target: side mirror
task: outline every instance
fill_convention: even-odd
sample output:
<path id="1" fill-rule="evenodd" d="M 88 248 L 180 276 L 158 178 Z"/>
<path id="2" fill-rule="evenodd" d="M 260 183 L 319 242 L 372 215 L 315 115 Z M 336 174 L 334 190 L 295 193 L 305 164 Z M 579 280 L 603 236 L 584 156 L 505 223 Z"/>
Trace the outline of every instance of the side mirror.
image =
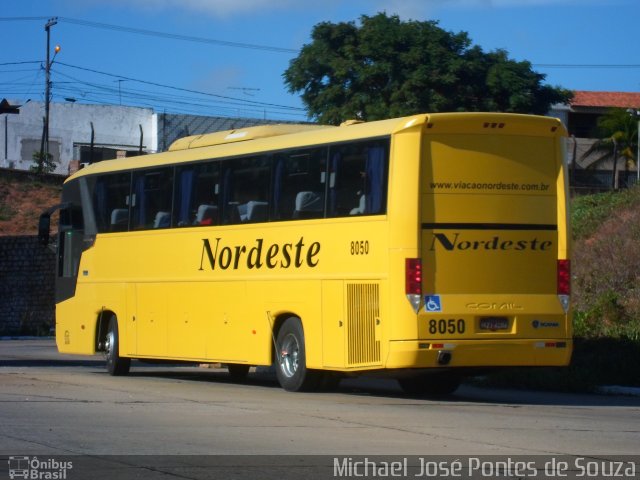
<path id="1" fill-rule="evenodd" d="M 49 245 L 50 237 L 50 214 L 47 212 L 40 215 L 39 219 L 38 230 L 38 239 L 39 243 L 45 246 Z"/>
<path id="2" fill-rule="evenodd" d="M 51 207 L 42 213 L 39 218 L 38 229 L 38 242 L 45 246 L 48 246 L 50 241 L 50 218 L 53 213 L 58 210 L 63 209 L 69 208 L 72 204 L 70 202 L 66 202 Z"/>

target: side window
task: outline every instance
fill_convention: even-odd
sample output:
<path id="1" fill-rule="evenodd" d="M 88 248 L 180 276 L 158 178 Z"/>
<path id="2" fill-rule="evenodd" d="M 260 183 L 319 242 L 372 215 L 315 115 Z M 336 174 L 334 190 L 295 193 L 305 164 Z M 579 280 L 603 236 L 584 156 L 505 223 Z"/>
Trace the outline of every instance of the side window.
<path id="1" fill-rule="evenodd" d="M 230 159 L 222 163 L 221 194 L 221 201 L 223 212 L 223 223 L 228 224 L 262 222 L 269 221 L 269 203 L 271 170 L 270 165 L 270 158 L 265 156 Z"/>
<path id="2" fill-rule="evenodd" d="M 97 230 L 98 233 L 102 233 L 122 231 L 127 231 L 129 222 L 129 211 L 131 180 L 131 174 L 128 172 L 100 176 L 93 179 L 93 206 Z"/>
<path id="3" fill-rule="evenodd" d="M 131 230 L 166 228 L 171 226 L 171 220 L 173 185 L 173 168 L 163 168 L 161 169 L 134 171 L 132 186 L 132 207 Z"/>
<path id="4" fill-rule="evenodd" d="M 180 227 L 193 226 L 216 225 L 220 224 L 220 197 L 219 193 L 220 187 L 219 162 L 208 162 L 182 166 L 176 170 L 176 182 L 174 204 L 174 225 Z"/>
<path id="5" fill-rule="evenodd" d="M 324 214 L 326 182 L 327 148 L 313 148 L 289 151 L 278 153 L 274 158 L 273 189 L 273 202 L 272 219 L 277 220 L 301 219 L 310 218 L 322 218 Z"/>
<path id="6" fill-rule="evenodd" d="M 328 216 L 333 217 L 382 214 L 386 212 L 387 179 L 389 142 L 386 140 L 353 143 L 335 146 L 330 149 L 329 172 L 329 187 Z"/>

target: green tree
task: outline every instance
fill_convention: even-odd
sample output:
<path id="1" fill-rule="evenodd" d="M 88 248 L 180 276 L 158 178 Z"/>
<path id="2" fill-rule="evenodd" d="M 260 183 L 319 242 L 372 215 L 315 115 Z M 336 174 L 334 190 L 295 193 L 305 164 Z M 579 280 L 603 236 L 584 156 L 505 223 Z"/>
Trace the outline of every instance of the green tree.
<path id="1" fill-rule="evenodd" d="M 52 154 L 48 154 L 45 156 L 44 152 L 38 151 L 34 151 L 33 156 L 32 154 L 33 163 L 30 167 L 30 171 L 39 175 L 51 173 L 56 170 L 56 165 Z"/>
<path id="2" fill-rule="evenodd" d="M 636 157 L 638 137 L 638 131 L 637 120 L 633 117 L 623 108 L 612 108 L 608 112 L 598 119 L 597 132 L 599 138 L 581 157 L 582 161 L 593 156 L 593 158 L 585 168 L 592 169 L 597 168 L 608 162 L 612 162 L 612 168 L 611 189 L 617 188 L 616 182 L 618 161 L 621 157 L 624 161 L 625 173 L 630 166 L 637 165 L 639 161 Z"/>
<path id="3" fill-rule="evenodd" d="M 436 21 L 401 21 L 398 17 L 380 13 L 374 16 L 362 16 L 358 25 L 354 22 L 329 23 L 325 22 L 317 24 L 312 31 L 312 42 L 304 46 L 298 56 L 291 61 L 283 76 L 286 85 L 291 93 L 302 92 L 301 96 L 310 117 L 324 124 L 337 124 L 346 119 L 374 120 L 427 112 L 456 111 L 495 111 L 546 114 L 551 104 L 569 101 L 572 92 L 542 84 L 546 76 L 533 71 L 529 62 L 510 60 L 506 51 L 498 50 L 487 53 L 478 46 L 473 46 L 466 32 L 453 33 L 440 28 Z"/>

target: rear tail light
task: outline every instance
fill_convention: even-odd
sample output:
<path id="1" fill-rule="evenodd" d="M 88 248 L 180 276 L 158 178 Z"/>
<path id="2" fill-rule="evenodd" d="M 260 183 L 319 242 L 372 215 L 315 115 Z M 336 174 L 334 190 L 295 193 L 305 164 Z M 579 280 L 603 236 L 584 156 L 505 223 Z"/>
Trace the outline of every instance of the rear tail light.
<path id="1" fill-rule="evenodd" d="M 422 286 L 422 263 L 420 258 L 407 258 L 405 261 L 405 293 L 414 311 L 417 313 L 419 310 L 421 302 Z"/>
<path id="2" fill-rule="evenodd" d="M 405 292 L 407 294 L 414 294 L 421 295 L 422 289 L 422 263 L 420 258 L 406 258 L 406 267 L 405 271 L 406 275 Z"/>
<path id="3" fill-rule="evenodd" d="M 570 260 L 567 259 L 557 260 L 557 293 L 565 313 L 568 312 L 570 300 L 571 286 L 570 264 Z"/>
<path id="4" fill-rule="evenodd" d="M 557 293 L 560 295 L 570 295 L 570 260 L 558 260 L 557 269 Z"/>

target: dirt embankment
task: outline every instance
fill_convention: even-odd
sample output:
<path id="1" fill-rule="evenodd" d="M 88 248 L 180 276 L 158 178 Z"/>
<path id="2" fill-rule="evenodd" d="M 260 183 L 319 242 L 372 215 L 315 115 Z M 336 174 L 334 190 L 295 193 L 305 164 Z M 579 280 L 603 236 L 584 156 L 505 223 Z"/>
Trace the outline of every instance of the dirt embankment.
<path id="1" fill-rule="evenodd" d="M 37 235 L 38 218 L 42 212 L 53 205 L 60 204 L 61 186 L 44 183 L 32 178 L 12 178 L 0 177 L 0 235 L 5 236 L 30 235 Z M 57 214 L 52 219 L 52 224 L 57 223 Z M 52 231 L 56 229 L 54 224 Z"/>

